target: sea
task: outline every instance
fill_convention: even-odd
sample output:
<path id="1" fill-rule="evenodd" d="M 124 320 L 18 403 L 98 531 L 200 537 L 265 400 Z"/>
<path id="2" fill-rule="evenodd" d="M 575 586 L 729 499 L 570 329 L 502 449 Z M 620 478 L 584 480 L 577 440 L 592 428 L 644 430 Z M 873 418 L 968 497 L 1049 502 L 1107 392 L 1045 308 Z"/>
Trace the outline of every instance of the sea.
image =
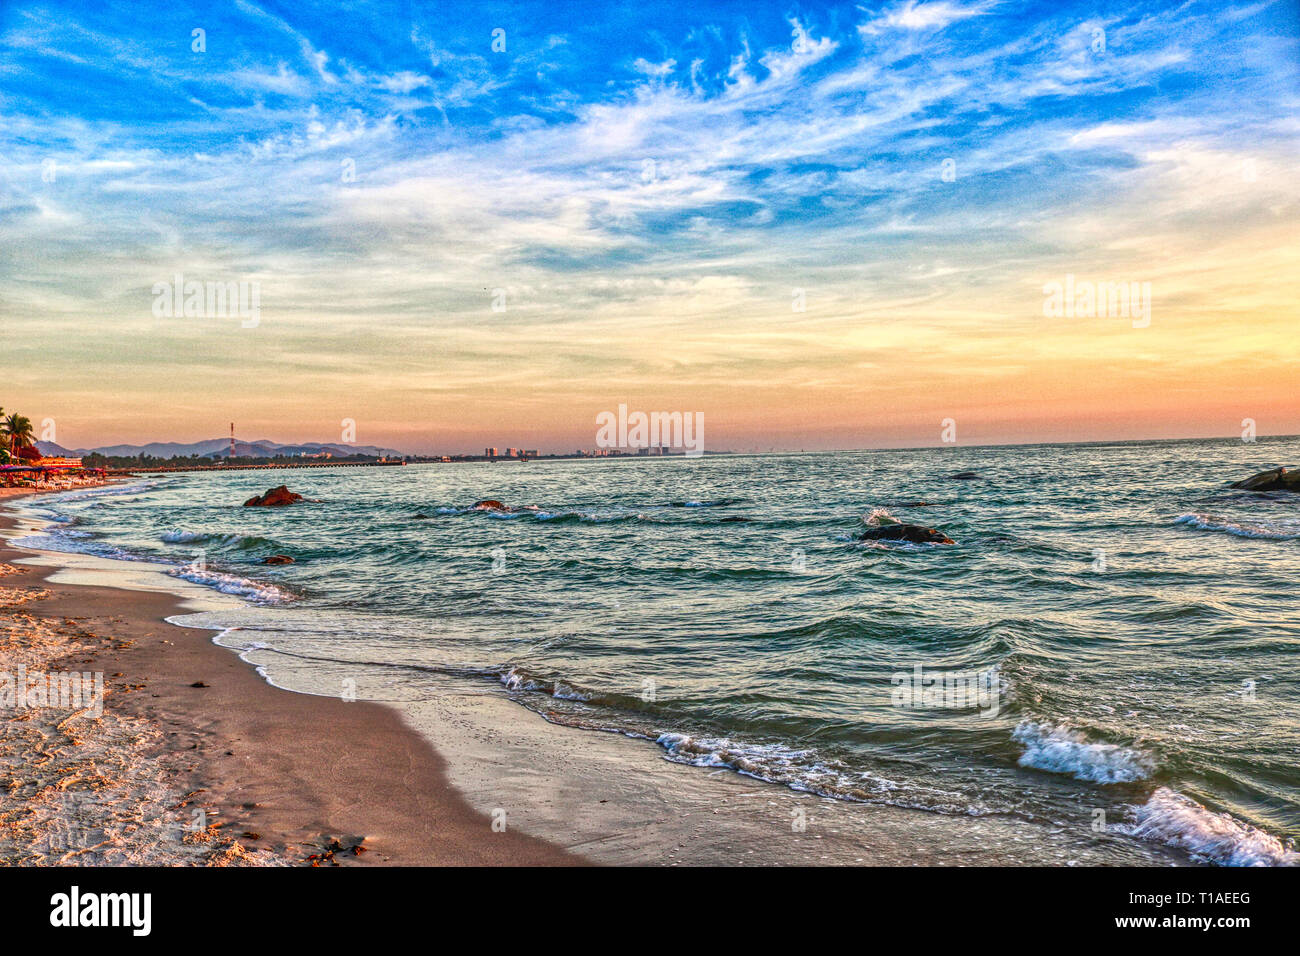
<path id="1" fill-rule="evenodd" d="M 1185 863 L 1270 866 L 1300 864 L 1300 494 L 1238 492 L 1229 483 L 1274 466 L 1300 464 L 1300 437 L 762 454 L 145 474 L 114 485 L 23 500 L 29 548 L 157 564 L 168 576 L 237 597 L 228 606 L 177 620 L 218 631 L 217 642 L 259 659 L 270 680 L 277 660 L 312 678 L 312 692 L 418 702 L 456 685 L 494 696 L 559 734 L 585 730 L 701 774 L 737 774 L 764 787 L 853 807 L 891 807 L 942 817 L 1093 834 L 1112 843 L 1163 848 Z M 894 521 L 939 529 L 953 544 L 861 539 Z M 309 500 L 283 508 L 242 507 L 244 500 L 282 482 Z M 283 553 L 295 563 L 269 566 L 262 559 Z"/>

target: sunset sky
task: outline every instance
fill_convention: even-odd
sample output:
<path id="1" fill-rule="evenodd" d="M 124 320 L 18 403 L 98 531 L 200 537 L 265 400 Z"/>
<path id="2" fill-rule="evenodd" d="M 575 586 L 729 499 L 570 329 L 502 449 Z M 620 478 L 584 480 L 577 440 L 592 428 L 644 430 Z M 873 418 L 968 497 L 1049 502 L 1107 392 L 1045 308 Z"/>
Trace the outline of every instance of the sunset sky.
<path id="1" fill-rule="evenodd" d="M 234 419 L 241 439 L 338 440 L 343 418 L 357 421 L 356 441 L 424 452 L 480 451 L 486 445 L 565 450 L 594 445 L 596 414 L 619 407 L 704 413 L 708 449 L 833 448 L 939 444 L 942 420 L 956 420 L 960 444 L 1238 434 L 1249 417 L 1263 435 L 1300 433 L 1300 23 L 1297 4 L 933 2 L 834 5 L 715 2 L 660 4 L 242 2 L 0 3 L 0 406 L 54 422 L 65 447 L 220 437 Z M 250 329 L 235 316 L 156 316 L 154 287 L 180 273 L 190 280 L 258 283 L 261 317 Z M 1150 325 L 1121 316 L 1046 317 L 1044 285 L 1074 281 L 1151 284 Z"/>

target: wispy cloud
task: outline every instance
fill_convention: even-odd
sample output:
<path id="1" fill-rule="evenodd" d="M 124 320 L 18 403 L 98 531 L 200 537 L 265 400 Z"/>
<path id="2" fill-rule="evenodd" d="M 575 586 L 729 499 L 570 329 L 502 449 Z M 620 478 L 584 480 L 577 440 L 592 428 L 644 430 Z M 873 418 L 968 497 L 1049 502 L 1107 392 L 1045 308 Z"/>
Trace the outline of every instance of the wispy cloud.
<path id="1" fill-rule="evenodd" d="M 204 367 L 224 362 L 313 394 L 311 355 L 343 376 L 391 367 L 409 387 L 471 396 L 490 409 L 485 385 L 552 389 L 557 417 L 613 376 L 637 390 L 690 389 L 706 404 L 730 385 L 760 389 L 764 407 L 788 406 L 812 382 L 833 421 L 848 417 L 870 367 L 879 387 L 907 393 L 907 369 L 881 366 L 881 348 L 926 355 L 956 381 L 1025 365 L 1015 355 L 1065 363 L 1084 333 L 1041 322 L 1041 282 L 1066 272 L 1158 279 L 1179 308 L 1162 319 L 1194 342 L 1215 337 L 1219 355 L 1245 354 L 1247 337 L 1211 328 L 1212 314 L 1238 296 L 1265 337 L 1287 320 L 1287 250 L 1256 256 L 1300 210 L 1300 189 L 1287 172 L 1297 154 L 1295 41 L 1274 9 L 1162 7 L 1124 14 L 1006 4 L 904 3 L 866 11 L 851 6 L 792 19 L 697 10 L 660 18 L 612 7 L 582 23 L 465 8 L 410 19 L 407 4 L 351 14 L 345 30 L 324 12 L 238 2 L 227 17 L 161 7 L 148 33 L 121 9 L 73 20 L 24 6 L 1 21 L 0 227 L 13 254 L 0 267 L 0 318 L 55 356 L 95 351 L 103 362 L 141 376 L 141 355 L 174 374 L 199 358 L 186 336 L 203 336 Z M 261 280 L 265 318 L 255 348 L 196 325 L 158 328 L 148 309 L 151 284 L 178 271 Z M 1121 340 L 1101 335 L 1087 349 L 1096 362 L 1136 362 Z M 670 343 L 672 372 L 644 359 L 649 343 Z M 207 52 L 189 48 L 194 23 L 206 23 Z M 505 290 L 506 312 L 489 311 L 494 290 Z M 793 289 L 805 290 L 807 311 L 791 311 Z M 1196 358 L 1170 352 L 1171 374 Z M 127 360 L 121 330 L 137 337 Z"/>

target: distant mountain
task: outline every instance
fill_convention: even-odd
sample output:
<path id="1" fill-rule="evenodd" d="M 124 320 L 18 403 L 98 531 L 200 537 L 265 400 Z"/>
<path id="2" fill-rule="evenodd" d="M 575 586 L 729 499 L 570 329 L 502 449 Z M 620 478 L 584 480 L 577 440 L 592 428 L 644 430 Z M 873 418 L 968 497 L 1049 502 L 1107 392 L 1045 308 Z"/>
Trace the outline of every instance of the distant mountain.
<path id="1" fill-rule="evenodd" d="M 67 449 L 53 442 L 37 441 L 36 446 L 44 455 L 78 457 L 94 452 L 111 457 L 135 457 L 141 455 L 157 458 L 187 457 L 193 455 L 214 458 L 230 457 L 230 439 L 208 439 L 193 443 L 159 442 L 142 445 L 120 445 L 75 449 Z M 235 453 L 237 457 L 264 457 L 330 454 L 335 457 L 355 455 L 400 457 L 403 453 L 397 450 L 366 445 L 352 445 L 341 443 L 318 443 L 282 444 L 263 439 L 251 442 L 236 440 Z"/>

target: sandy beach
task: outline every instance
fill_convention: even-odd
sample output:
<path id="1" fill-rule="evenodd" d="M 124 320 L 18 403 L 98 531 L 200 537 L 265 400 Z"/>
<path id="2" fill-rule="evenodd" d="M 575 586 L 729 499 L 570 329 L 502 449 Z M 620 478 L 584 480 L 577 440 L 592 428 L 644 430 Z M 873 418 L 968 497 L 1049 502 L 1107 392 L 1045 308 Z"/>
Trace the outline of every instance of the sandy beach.
<path id="1" fill-rule="evenodd" d="M 18 564 L 32 553 L 0 543 L 0 614 L 4 670 L 103 672 L 106 690 L 102 717 L 69 719 L 54 708 L 24 711 L 11 720 L 0 755 L 4 792 L 0 813 L 0 863 L 102 864 L 128 862 L 218 865 L 573 865 L 583 860 L 554 846 L 511 830 L 494 832 L 490 816 L 477 812 L 450 786 L 441 757 L 392 710 L 380 705 L 289 693 L 272 687 L 229 651 L 213 645 L 210 632 L 171 625 L 164 619 L 185 609 L 174 594 L 48 583 L 51 569 Z"/>

